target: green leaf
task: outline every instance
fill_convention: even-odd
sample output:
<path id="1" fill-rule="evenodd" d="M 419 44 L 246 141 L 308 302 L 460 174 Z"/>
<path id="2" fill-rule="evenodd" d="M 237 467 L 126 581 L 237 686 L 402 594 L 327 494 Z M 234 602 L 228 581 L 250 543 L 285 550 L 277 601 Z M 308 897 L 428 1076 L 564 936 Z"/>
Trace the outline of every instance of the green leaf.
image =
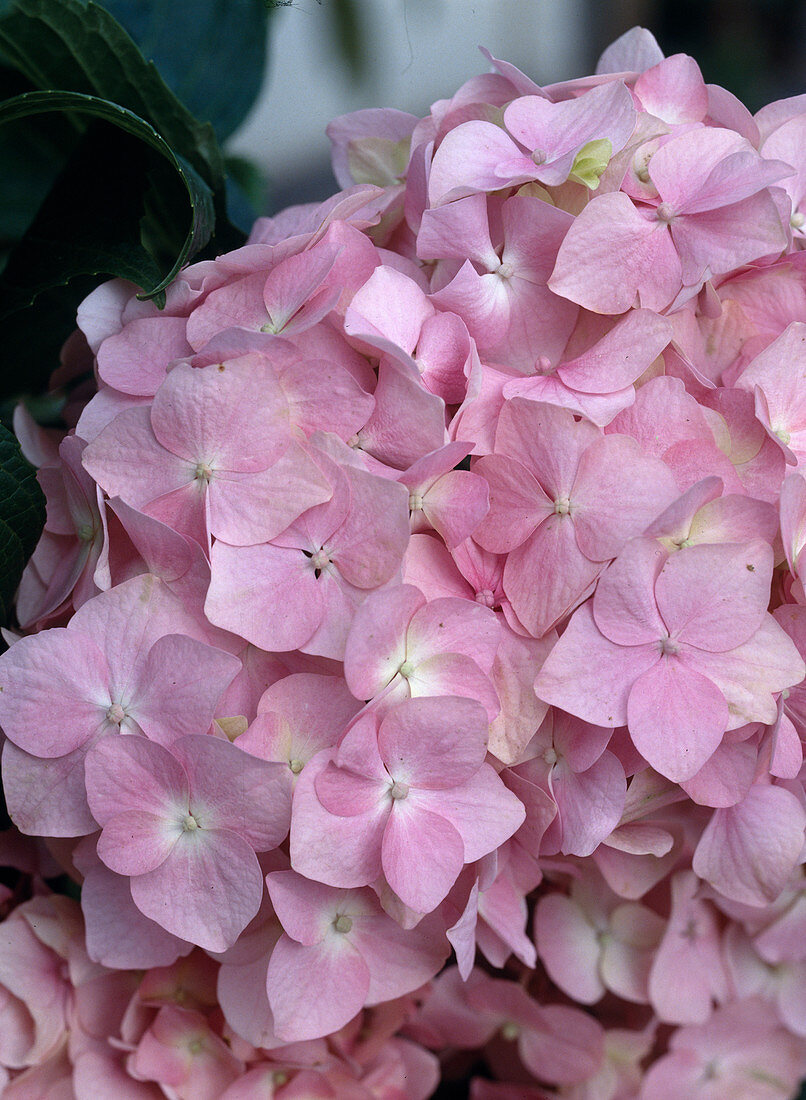
<path id="1" fill-rule="evenodd" d="M 45 522 L 45 499 L 37 481 L 34 469 L 22 455 L 17 441 L 8 430 L 0 425 L 0 622 L 8 622 L 12 601 L 25 565 L 38 540 Z"/>
<path id="2" fill-rule="evenodd" d="M 224 178 L 223 159 L 211 125 L 198 121 L 167 86 L 154 65 L 147 62 L 132 39 L 109 13 L 90 0 L 12 0 L 0 18 L 0 49 L 9 63 L 41 90 L 58 89 L 82 93 L 118 104 L 148 122 L 177 155 L 183 157 L 214 192 L 223 191 Z"/>
<path id="3" fill-rule="evenodd" d="M 268 9 L 262 0 L 101 0 L 104 6 L 130 34 L 147 59 L 155 63 L 162 77 L 195 116 L 212 123 L 219 141 L 228 137 L 246 116 L 259 92 L 265 71 Z M 234 78 L 222 79 L 222 74 L 233 74 Z"/>
<path id="4" fill-rule="evenodd" d="M 49 124 L 70 155 L 45 202 L 9 256 L 0 281 L 0 314 L 3 318 L 5 363 L 0 379 L 0 399 L 41 389 L 58 363 L 59 348 L 75 326 L 75 308 L 104 275 L 125 277 L 163 302 L 162 289 L 206 241 L 213 254 L 240 246 L 244 236 L 227 221 L 223 158 L 210 125 L 199 123 L 168 87 L 117 21 L 99 5 L 83 0 L 0 0 L 0 58 L 17 70 L 16 83 L 39 90 L 13 97 L 1 109 L 8 124 L 0 133 L 20 136 L 22 118 L 27 132 Z M 18 205 L 19 221 L 33 209 L 22 200 Z M 58 155 L 50 161 L 59 169 Z"/>
<path id="5" fill-rule="evenodd" d="M 67 282 L 77 274 L 109 274 L 124 277 L 144 287 L 156 277 L 154 260 L 143 247 L 128 235 L 122 240 L 114 219 L 110 225 L 109 210 L 120 205 L 120 196 L 104 188 L 104 205 L 87 207 L 87 193 L 79 180 L 72 193 L 88 217 L 89 224 L 76 226 L 75 209 L 60 208 L 51 195 L 46 205 L 57 210 L 40 212 L 21 258 L 12 256 L 4 275 L 0 320 L 32 302 L 40 291 Z M 156 297 L 172 282 L 182 265 L 210 239 L 214 223 L 212 195 L 209 188 L 190 165 L 176 153 L 148 122 L 118 104 L 80 93 L 56 91 L 25 93 L 0 104 L 0 124 L 27 116 L 56 111 L 73 112 L 105 120 L 143 141 L 162 155 L 175 170 L 187 190 L 191 213 L 191 223 L 169 272 L 142 296 L 147 298 Z M 103 172 L 113 158 L 111 150 L 102 150 L 100 164 L 89 168 Z M 131 193 L 131 180 L 127 180 L 123 217 L 135 197 Z M 119 165 L 113 165 L 113 174 L 117 177 Z M 89 244 L 83 231 L 91 234 Z M 140 202 L 136 202 L 135 211 L 139 211 Z"/>

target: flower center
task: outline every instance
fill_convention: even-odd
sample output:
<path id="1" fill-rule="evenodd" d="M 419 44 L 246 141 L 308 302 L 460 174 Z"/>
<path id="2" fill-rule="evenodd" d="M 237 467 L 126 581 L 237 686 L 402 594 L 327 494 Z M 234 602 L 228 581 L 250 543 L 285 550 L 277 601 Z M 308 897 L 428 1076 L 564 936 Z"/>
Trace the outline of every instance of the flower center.
<path id="1" fill-rule="evenodd" d="M 80 541 L 87 542 L 93 541 L 94 535 L 94 529 L 92 524 L 87 523 L 81 525 L 77 530 L 77 536 Z"/>
<path id="2" fill-rule="evenodd" d="M 494 273 L 504 279 L 508 279 L 513 275 L 514 271 L 513 265 L 510 263 L 501 263 Z"/>
<path id="3" fill-rule="evenodd" d="M 661 655 L 674 655 L 678 653 L 679 649 L 677 643 L 668 636 L 663 636 L 659 641 Z"/>
<path id="4" fill-rule="evenodd" d="M 490 589 L 486 589 L 477 592 L 475 596 L 475 602 L 476 602 L 492 609 L 495 605 L 495 599 L 494 594 Z"/>
<path id="5" fill-rule="evenodd" d="M 535 366 L 535 373 L 539 375 L 548 375 L 554 372 L 551 361 L 547 356 L 544 355 L 539 357 Z"/>
<path id="6" fill-rule="evenodd" d="M 321 549 L 311 556 L 310 561 L 311 566 L 316 570 L 322 570 L 331 562 L 323 548 Z"/>
<path id="7" fill-rule="evenodd" d="M 195 467 L 194 478 L 198 481 L 206 483 L 210 482 L 213 472 L 209 464 L 200 461 Z"/>
<path id="8" fill-rule="evenodd" d="M 199 827 L 198 823 L 192 814 L 188 813 L 182 821 L 182 829 L 186 832 L 192 832 L 198 829 Z"/>
<path id="9" fill-rule="evenodd" d="M 298 758 L 294 758 L 289 761 L 289 767 L 293 774 L 298 775 L 302 771 L 304 766 L 304 762 Z"/>
<path id="10" fill-rule="evenodd" d="M 570 513 L 571 503 L 568 497 L 564 496 L 557 499 L 554 503 L 554 513 L 558 515 L 567 515 Z"/>
<path id="11" fill-rule="evenodd" d="M 394 781 L 389 790 L 390 797 L 395 801 L 404 799 L 408 796 L 409 790 L 409 786 L 406 784 L 398 781 Z"/>
<path id="12" fill-rule="evenodd" d="M 670 204 L 666 202 L 661 202 L 657 208 L 656 215 L 658 220 L 667 223 L 671 222 L 675 216 L 672 208 Z"/>
<path id="13" fill-rule="evenodd" d="M 802 228 L 806 219 L 806 215 L 799 211 L 792 212 L 790 219 L 790 226 L 794 229 L 798 229 Z"/>
<path id="14" fill-rule="evenodd" d="M 413 662 L 407 659 L 401 665 L 398 670 L 399 674 L 406 679 L 410 678 L 414 672 L 414 667 Z"/>
<path id="15" fill-rule="evenodd" d="M 550 766 L 552 766 L 556 764 L 558 757 L 556 750 L 551 746 L 544 751 L 543 756 L 544 761 Z"/>
<path id="16" fill-rule="evenodd" d="M 501 1036 L 507 1041 L 514 1041 L 520 1036 L 520 1029 L 518 1025 L 511 1021 L 506 1021 L 501 1028 Z"/>
<path id="17" fill-rule="evenodd" d="M 545 150 L 539 149 L 535 149 L 531 155 L 531 159 L 536 166 L 541 166 L 547 161 L 547 154 Z"/>
<path id="18" fill-rule="evenodd" d="M 409 508 L 411 512 L 415 511 L 422 510 L 423 504 L 423 499 L 421 493 L 417 492 L 410 493 L 409 502 Z"/>
<path id="19" fill-rule="evenodd" d="M 348 933 L 352 927 L 352 919 L 345 915 L 339 915 L 333 923 L 333 926 L 337 932 L 344 934 Z"/>
<path id="20" fill-rule="evenodd" d="M 127 715 L 123 707 L 118 703 L 114 703 L 106 710 L 106 718 L 111 722 L 119 725 Z"/>

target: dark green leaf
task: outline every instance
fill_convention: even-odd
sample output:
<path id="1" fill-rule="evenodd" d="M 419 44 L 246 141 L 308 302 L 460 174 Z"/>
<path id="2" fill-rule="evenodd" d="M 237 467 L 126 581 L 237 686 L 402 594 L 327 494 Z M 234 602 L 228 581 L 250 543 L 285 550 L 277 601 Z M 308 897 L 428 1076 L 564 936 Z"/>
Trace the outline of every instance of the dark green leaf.
<path id="1" fill-rule="evenodd" d="M 161 271 L 181 252 L 187 219 L 187 195 L 176 172 L 150 146 L 109 125 L 99 122 L 83 139 L 0 276 L 0 311 L 4 334 L 5 366 L 0 378 L 0 398 L 44 388 L 48 378 L 58 364 L 61 345 L 74 328 L 77 305 L 97 283 L 99 274 L 126 278 L 138 286 L 159 284 Z M 149 195 L 160 196 L 159 217 L 147 201 Z M 148 249 L 144 244 L 144 228 L 148 231 Z"/>
<path id="2" fill-rule="evenodd" d="M 8 622 L 11 604 L 25 564 L 33 551 L 43 528 L 45 519 L 45 499 L 37 481 L 34 470 L 22 455 L 17 441 L 9 431 L 0 425 L 0 621 Z"/>
<path id="3" fill-rule="evenodd" d="M 163 81 L 155 66 L 147 62 L 132 39 L 109 13 L 90 0 L 12 0 L 0 18 L 0 48 L 9 63 L 41 90 L 58 89 L 91 95 L 120 105 L 149 123 L 177 155 L 184 158 L 214 192 L 223 190 L 224 177 L 223 160 L 211 126 L 197 121 Z"/>
<path id="4" fill-rule="evenodd" d="M 247 114 L 259 92 L 264 75 L 266 55 L 266 32 L 269 10 L 262 0 L 101 0 L 102 4 L 128 31 L 147 59 L 155 63 L 162 77 L 195 116 L 212 124 L 220 142 L 231 134 Z"/>
<path id="5" fill-rule="evenodd" d="M 68 120 L 58 115 L 44 115 L 8 124 L 0 132 L 0 271 L 11 247 L 21 238 L 66 160 L 78 136 Z M 30 82 L 14 70 L 0 66 L 0 101 L 32 89 Z"/>
<path id="6" fill-rule="evenodd" d="M 163 156 L 175 170 L 187 190 L 191 210 L 190 226 L 167 274 L 161 281 L 153 258 L 140 243 L 139 227 L 133 237 L 116 229 L 117 219 L 110 219 L 109 210 L 121 207 L 127 230 L 135 213 L 138 227 L 142 202 L 135 183 L 144 190 L 146 181 L 129 179 L 132 164 L 115 164 L 112 150 L 99 149 L 99 164 L 84 163 L 80 171 L 89 173 L 88 187 L 93 191 L 93 177 L 98 173 L 105 177 L 111 172 L 100 195 L 101 205 L 87 207 L 87 194 L 82 180 L 72 170 L 68 205 L 64 202 L 67 188 L 61 187 L 55 202 L 52 194 L 29 234 L 30 240 L 12 258 L 5 273 L 0 319 L 31 303 L 41 290 L 65 283 L 77 274 L 109 274 L 122 276 L 143 287 L 155 282 L 145 296 L 154 297 L 172 282 L 183 263 L 210 239 L 214 222 L 212 196 L 209 188 L 188 163 L 174 151 L 148 122 L 118 104 L 80 93 L 56 91 L 29 92 L 0 104 L 0 123 L 46 112 L 63 111 L 104 119 L 148 144 Z M 86 217 L 86 225 L 77 225 L 73 208 L 77 203 Z M 119 176 L 126 191 L 125 200 L 113 190 Z M 168 239 L 176 237 L 173 225 L 167 226 Z"/>

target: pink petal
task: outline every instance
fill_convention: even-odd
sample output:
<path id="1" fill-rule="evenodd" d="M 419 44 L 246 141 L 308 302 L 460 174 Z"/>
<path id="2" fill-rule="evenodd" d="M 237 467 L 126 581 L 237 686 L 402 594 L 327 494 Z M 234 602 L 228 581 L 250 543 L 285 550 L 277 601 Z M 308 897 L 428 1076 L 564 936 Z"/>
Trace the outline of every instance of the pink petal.
<path id="1" fill-rule="evenodd" d="M 291 803 L 291 784 L 288 769 L 279 764 L 255 759 L 230 742 L 210 736 L 195 735 L 178 739 L 171 747 L 172 755 L 181 762 L 188 779 L 192 812 L 198 813 L 201 827 L 209 829 L 227 829 L 243 837 L 256 852 L 263 852 L 276 848 L 287 836 L 290 823 Z"/>
<path id="2" fill-rule="evenodd" d="M 274 1029 L 277 1036 L 286 1042 L 299 1042 L 325 1036 L 337 1031 L 350 1021 L 363 1007 L 369 988 L 369 971 L 359 952 L 346 939 L 337 933 L 321 946 L 307 947 L 297 943 L 285 935 L 281 936 L 272 952 L 267 975 L 268 996 L 274 1019 Z"/>
<path id="3" fill-rule="evenodd" d="M 99 857 L 108 868 L 120 875 L 129 876 L 147 873 L 160 866 L 168 856 L 182 833 L 181 824 L 142 810 L 128 810 L 113 817 L 106 823 L 99 839 L 97 849 Z"/>
<path id="4" fill-rule="evenodd" d="M 132 688 L 133 703 L 127 711 L 149 738 L 167 746 L 185 734 L 202 733 L 208 729 L 221 696 L 240 669 L 240 662 L 231 655 L 182 634 L 160 637 L 151 648 Z"/>
<path id="5" fill-rule="evenodd" d="M 639 536 L 653 519 L 678 496 L 678 491 L 672 471 L 659 459 L 645 455 L 634 439 L 613 434 L 594 442 L 581 457 L 576 480 L 571 491 L 572 512 L 580 550 L 592 560 L 603 561 L 615 557 L 628 539 Z"/>
<path id="6" fill-rule="evenodd" d="M 430 913 L 445 897 L 458 876 L 465 861 L 462 839 L 453 826 L 446 819 L 419 807 L 406 808 L 404 798 L 393 809 L 383 834 L 382 855 L 383 870 L 389 884 L 405 904 L 419 913 Z"/>
<path id="7" fill-rule="evenodd" d="M 157 869 L 131 879 L 131 895 L 139 910 L 167 931 L 211 951 L 225 951 L 232 945 L 258 911 L 263 891 L 263 876 L 253 849 L 241 836 L 227 831 L 198 829 L 193 834 L 184 833 L 166 860 Z"/>
<path id="8" fill-rule="evenodd" d="M 806 815 L 797 798 L 783 787 L 755 785 L 737 806 L 715 811 L 696 848 L 692 865 L 696 873 L 728 898 L 754 907 L 770 905 L 779 896 L 795 866 L 801 852 Z"/>
<path id="9" fill-rule="evenodd" d="M 656 643 L 669 632 L 660 616 L 654 596 L 654 585 L 668 556 L 666 552 L 654 539 L 632 539 L 600 578 L 593 602 L 593 616 L 597 626 L 610 641 L 625 646 L 633 646 Z"/>
<path id="10" fill-rule="evenodd" d="M 381 843 L 387 815 L 357 815 L 351 818 L 336 818 L 323 808 L 315 793 L 316 778 L 327 765 L 328 753 L 322 753 L 307 764 L 299 776 L 293 798 L 290 844 L 291 867 L 305 877 L 333 886 L 349 888 L 368 885 L 381 874 Z"/>
<path id="11" fill-rule="evenodd" d="M 291 871 L 278 871 L 266 875 L 266 883 L 272 905 L 279 921 L 290 938 L 303 945 L 310 946 L 321 942 L 327 934 L 333 920 L 331 913 L 345 896 L 331 887 L 311 881 Z"/>
<path id="12" fill-rule="evenodd" d="M 84 762 L 87 750 L 95 741 L 92 737 L 89 742 L 63 756 L 45 759 L 27 754 L 8 739 L 3 746 L 2 755 L 3 788 L 9 814 L 20 832 L 34 836 L 82 836 L 96 831 L 97 824 L 87 805 L 84 775 Z"/>
<path id="13" fill-rule="evenodd" d="M 344 654 L 344 675 L 350 689 L 357 699 L 370 699 L 392 679 L 406 658 L 406 635 L 410 621 L 416 610 L 426 603 L 419 590 L 409 584 L 390 588 L 369 597 L 357 611 L 350 629 Z"/>
<path id="14" fill-rule="evenodd" d="M 601 563 L 591 561 L 578 547 L 573 517 L 566 515 L 550 515 L 523 544 L 509 553 L 505 564 L 503 582 L 504 590 L 520 622 L 536 638 L 542 637 L 566 615 L 586 595 L 602 568 Z"/>
<path id="15" fill-rule="evenodd" d="M 57 757 L 73 751 L 106 724 L 106 710 L 110 704 L 110 672 L 103 653 L 92 639 L 73 631 L 57 628 L 36 635 L 22 638 L 0 658 L 0 719 L 5 735 L 21 748 L 38 756 Z"/>
<path id="16" fill-rule="evenodd" d="M 516 459 L 502 455 L 489 455 L 481 458 L 474 467 L 474 471 L 486 479 L 490 489 L 490 510 L 474 533 L 475 540 L 486 549 L 494 553 L 504 553 L 522 544 L 553 510 L 552 503 L 533 475 Z"/>
<path id="17" fill-rule="evenodd" d="M 535 681 L 535 691 L 540 698 L 596 725 L 612 727 L 626 724 L 628 695 L 636 680 L 659 660 L 659 648 L 653 644 L 624 647 L 611 642 L 596 628 L 589 601 L 575 612 L 559 641 L 550 654 Z"/>
<path id="18" fill-rule="evenodd" d="M 583 911 L 576 902 L 558 893 L 541 897 L 535 911 L 534 932 L 539 956 L 552 980 L 567 994 L 582 1004 L 594 1004 L 606 992 L 599 976 L 600 946 L 596 928 L 587 920 Z"/>
<path id="19" fill-rule="evenodd" d="M 611 314 L 623 313 L 640 301 L 641 307 L 658 311 L 670 304 L 682 285 L 682 270 L 680 260 L 665 223 L 643 217 L 624 193 L 611 193 L 594 197 L 577 217 L 561 247 L 549 286 L 554 292 L 595 312 Z"/>
<path id="20" fill-rule="evenodd" d="M 167 749 L 142 737 L 113 734 L 102 738 L 90 751 L 85 762 L 85 770 L 89 803 L 96 820 L 103 826 L 120 813 L 128 811 L 145 811 L 161 818 L 175 812 L 183 814 L 187 812 L 189 788 L 186 775 L 181 765 Z"/>
<path id="21" fill-rule="evenodd" d="M 314 571 L 301 551 L 268 544 L 235 548 L 217 540 L 212 550 L 211 563 L 212 575 L 205 605 L 205 613 L 213 624 L 235 633 L 270 653 L 296 649 L 311 637 L 322 619 L 322 601 Z"/>
<path id="22" fill-rule="evenodd" d="M 410 796 L 413 805 L 442 816 L 458 831 L 464 846 L 464 863 L 470 863 L 479 860 L 505 843 L 525 821 L 525 811 L 522 803 L 506 786 L 491 766 L 485 763 L 474 776 L 463 784 L 446 791 L 419 789 L 413 790 Z"/>
<path id="23" fill-rule="evenodd" d="M 674 657 L 660 657 L 655 664 L 636 680 L 630 692 L 627 711 L 630 734 L 636 747 L 656 771 L 675 782 L 687 780 L 696 774 L 719 745 L 728 723 L 728 705 L 721 691 L 712 681 L 688 668 Z"/>
<path id="24" fill-rule="evenodd" d="M 412 785 L 429 789 L 449 788 L 465 782 L 481 767 L 486 755 L 488 723 L 484 708 L 474 700 L 454 697 L 432 697 L 407 699 L 390 710 L 381 724 L 378 734 L 378 747 L 387 770 L 394 779 Z"/>
<path id="25" fill-rule="evenodd" d="M 747 545 L 736 546 L 729 544 L 692 546 L 672 555 L 665 563 L 655 584 L 658 607 L 670 633 L 697 648 L 718 652 L 733 649 L 747 641 L 757 630 L 766 614 L 773 561 L 772 549 L 766 542 L 756 540 Z"/>

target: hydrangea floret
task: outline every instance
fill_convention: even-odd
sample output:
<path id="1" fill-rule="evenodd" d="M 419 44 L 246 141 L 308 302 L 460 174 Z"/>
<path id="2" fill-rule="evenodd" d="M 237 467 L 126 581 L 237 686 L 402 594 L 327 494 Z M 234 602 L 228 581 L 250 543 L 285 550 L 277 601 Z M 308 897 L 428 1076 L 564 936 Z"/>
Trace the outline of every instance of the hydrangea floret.
<path id="1" fill-rule="evenodd" d="M 0 837 L 0 862 L 17 873 L 0 892 L 0 1086 L 6 1096 L 196 1100 L 422 1100 L 473 1064 L 473 1100 L 788 1099 L 806 1074 L 806 1006 L 804 1002 L 806 651 L 806 101 L 799 95 L 752 114 L 683 55 L 665 58 L 650 32 L 635 28 L 606 50 L 594 75 L 544 87 L 501 60 L 419 118 L 391 109 L 358 111 L 330 123 L 337 195 L 257 221 L 241 249 L 184 268 L 160 310 L 122 279 L 102 284 L 82 304 L 64 359 L 94 367 L 68 432 L 42 431 L 19 409 L 16 427 L 47 498 L 47 525 L 16 596 L 17 626 L 0 661 L 3 787 L 14 827 Z M 62 874 L 81 886 L 80 903 L 49 888 Z"/>

